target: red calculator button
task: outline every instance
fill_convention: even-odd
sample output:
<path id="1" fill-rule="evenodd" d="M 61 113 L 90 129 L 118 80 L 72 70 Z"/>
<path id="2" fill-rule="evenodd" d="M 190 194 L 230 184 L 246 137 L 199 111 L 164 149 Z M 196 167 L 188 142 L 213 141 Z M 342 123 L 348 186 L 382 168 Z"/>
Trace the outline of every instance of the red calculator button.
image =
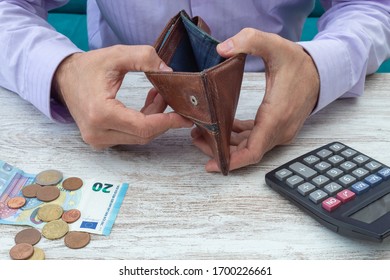
<path id="1" fill-rule="evenodd" d="M 347 189 L 341 190 L 343 191 L 338 192 L 336 197 L 343 203 L 345 203 L 355 198 L 356 194 L 353 192 Z"/>
<path id="2" fill-rule="evenodd" d="M 332 197 L 330 197 L 322 202 L 322 207 L 326 210 L 330 212 L 331 212 L 341 205 L 341 201 L 339 199 Z"/>

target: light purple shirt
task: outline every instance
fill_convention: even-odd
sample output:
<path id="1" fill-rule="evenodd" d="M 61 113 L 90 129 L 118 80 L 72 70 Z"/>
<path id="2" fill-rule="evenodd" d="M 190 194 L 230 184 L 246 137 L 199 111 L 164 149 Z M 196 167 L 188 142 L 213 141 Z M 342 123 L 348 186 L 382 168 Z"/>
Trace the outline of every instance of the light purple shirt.
<path id="1" fill-rule="evenodd" d="M 221 41 L 227 39 L 246 27 L 252 27 L 263 31 L 276 33 L 303 46 L 316 63 L 320 77 L 320 96 L 315 111 L 318 111 L 339 97 L 352 97 L 362 95 L 364 88 L 365 76 L 376 71 L 382 62 L 390 56 L 390 0 L 367 1 L 359 0 L 321 1 L 327 11 L 321 18 L 318 25 L 319 33 L 311 42 L 299 42 L 303 23 L 314 7 L 314 0 L 275 0 L 271 1 L 249 0 L 133 0 L 89 0 L 88 5 L 88 35 L 91 48 L 98 48 L 116 44 L 153 44 L 168 20 L 183 8 L 192 16 L 200 15 L 211 28 L 213 37 Z M 15 92 L 30 102 L 49 117 L 61 122 L 70 121 L 69 114 L 50 99 L 52 77 L 59 63 L 70 54 L 81 51 L 69 40 L 54 30 L 46 21 L 48 10 L 63 5 L 67 0 L 0 0 L 0 86 Z M 260 58 L 248 57 L 245 71 L 260 71 L 264 69 Z"/>

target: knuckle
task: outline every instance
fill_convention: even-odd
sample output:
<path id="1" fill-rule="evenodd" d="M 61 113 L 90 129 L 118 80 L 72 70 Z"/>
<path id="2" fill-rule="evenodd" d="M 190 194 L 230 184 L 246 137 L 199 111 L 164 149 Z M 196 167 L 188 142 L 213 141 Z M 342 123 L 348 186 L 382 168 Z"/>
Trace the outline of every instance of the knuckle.
<path id="1" fill-rule="evenodd" d="M 103 122 L 104 118 L 104 116 L 96 111 L 95 110 L 91 110 L 87 115 L 87 122 L 90 126 L 95 127 L 101 126 Z"/>
<path id="2" fill-rule="evenodd" d="M 255 164 L 259 162 L 260 162 L 261 158 L 261 155 L 257 153 L 251 153 L 250 160 L 250 164 Z"/>
<path id="3" fill-rule="evenodd" d="M 150 128 L 142 128 L 137 131 L 138 138 L 137 136 L 137 144 L 144 145 L 149 143 L 153 140 L 155 135 L 154 136 L 154 131 Z"/>
<path id="4" fill-rule="evenodd" d="M 155 49 L 151 46 L 146 46 L 148 45 L 144 46 L 143 46 L 140 53 L 140 57 L 146 61 L 150 61 L 155 58 L 156 58 L 156 53 Z"/>
<path id="5" fill-rule="evenodd" d="M 85 133 L 85 131 L 81 133 L 81 136 L 84 142 L 92 146 L 93 147 L 95 147 L 97 145 L 96 136 L 90 131 L 86 131 Z"/>

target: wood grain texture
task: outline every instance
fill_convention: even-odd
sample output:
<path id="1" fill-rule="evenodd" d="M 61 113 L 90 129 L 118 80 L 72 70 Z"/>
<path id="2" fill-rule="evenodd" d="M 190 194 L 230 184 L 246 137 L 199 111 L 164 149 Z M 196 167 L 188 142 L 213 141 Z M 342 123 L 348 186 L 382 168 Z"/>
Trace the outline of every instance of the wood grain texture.
<path id="1" fill-rule="evenodd" d="M 78 176 L 85 179 L 100 178 L 118 182 L 129 182 L 130 186 L 111 234 L 107 237 L 94 235 L 89 245 L 83 249 L 71 250 L 64 245 L 63 240 L 50 241 L 43 238 L 37 246 L 45 250 L 46 259 L 294 259 L 390 259 L 390 241 L 375 243 L 346 238 L 328 230 L 267 186 L 264 179 L 266 172 L 301 154 L 332 141 L 341 141 L 385 163 L 390 164 L 390 116 L 389 112 L 390 96 L 390 74 L 376 74 L 367 78 L 364 96 L 356 99 L 341 99 L 309 118 L 295 140 L 289 145 L 276 148 L 267 154 L 260 163 L 234 172 L 227 176 L 205 173 L 204 166 L 208 159 L 192 143 L 189 129 L 172 130 L 144 146 L 121 146 L 101 151 L 95 151 L 83 142 L 75 124 L 59 124 L 53 122 L 17 95 L 0 88 L 0 158 L 5 161 L 29 173 L 37 173 L 46 169 L 57 169 L 62 171 L 65 177 Z M 265 83 L 263 74 L 245 74 L 237 113 L 237 117 L 245 119 L 253 118 L 264 94 Z M 125 104 L 138 109 L 142 107 L 146 94 L 151 86 L 143 74 L 133 73 L 127 75 L 118 96 Z M 9 249 L 13 246 L 15 234 L 25 227 L 0 225 L 0 259 L 9 259 Z"/>

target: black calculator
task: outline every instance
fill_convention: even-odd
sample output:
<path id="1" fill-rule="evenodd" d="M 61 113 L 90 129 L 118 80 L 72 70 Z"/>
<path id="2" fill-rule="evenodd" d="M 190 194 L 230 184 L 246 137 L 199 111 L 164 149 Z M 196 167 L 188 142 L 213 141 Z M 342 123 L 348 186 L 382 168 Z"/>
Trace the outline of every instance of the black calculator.
<path id="1" fill-rule="evenodd" d="M 344 235 L 377 241 L 381 241 L 390 235 L 390 168 L 384 164 L 340 142 L 334 142 L 311 151 L 288 162 L 266 174 L 265 178 L 268 185 L 307 212 L 322 224 L 334 231 Z"/>

